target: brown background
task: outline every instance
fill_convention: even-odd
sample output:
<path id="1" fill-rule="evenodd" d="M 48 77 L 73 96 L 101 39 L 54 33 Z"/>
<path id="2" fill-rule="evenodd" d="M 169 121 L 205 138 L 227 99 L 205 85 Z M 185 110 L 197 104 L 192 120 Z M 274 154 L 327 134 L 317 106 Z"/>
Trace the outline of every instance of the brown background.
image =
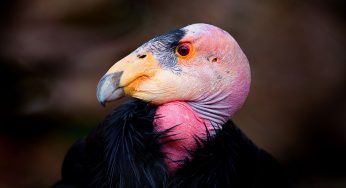
<path id="1" fill-rule="evenodd" d="M 103 109 L 98 103 L 95 96 L 96 84 L 100 78 L 112 64 L 155 35 L 193 23 L 203 22 L 216 25 L 230 32 L 239 43 L 250 61 L 252 72 L 252 87 L 250 95 L 245 106 L 235 117 L 235 121 L 254 142 L 274 155 L 282 164 L 289 174 L 295 187 L 346 187 L 346 152 L 345 51 L 345 0 L 260 0 L 204 0 L 200 1 L 120 0 L 6 0 L 1 3 L 0 64 L 0 187 L 48 187 L 59 179 L 62 160 L 69 146 L 78 138 L 85 136 L 115 105 L 114 103 Z"/>

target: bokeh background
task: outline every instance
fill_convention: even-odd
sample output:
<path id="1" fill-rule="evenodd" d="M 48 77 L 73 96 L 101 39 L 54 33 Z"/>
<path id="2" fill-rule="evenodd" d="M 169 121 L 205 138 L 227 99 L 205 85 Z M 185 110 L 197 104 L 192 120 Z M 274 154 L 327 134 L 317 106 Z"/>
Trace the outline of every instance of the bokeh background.
<path id="1" fill-rule="evenodd" d="M 345 93 L 346 89 L 345 22 L 345 1 L 341 0 L 212 0 L 186 1 L 132 0 L 3 0 L 0 7 L 1 20 L 0 39 L 0 188 L 30 187 L 34 188 L 49 187 L 60 178 L 60 169 L 65 154 L 70 145 L 79 138 L 87 135 L 116 104 L 116 102 L 103 109 L 98 103 L 95 96 L 96 85 L 98 81 L 111 65 L 143 43 L 156 35 L 193 23 L 203 22 L 216 25 L 230 32 L 239 43 L 250 61 L 252 69 L 252 87 L 250 95 L 245 106 L 235 117 L 235 121 L 244 132 L 258 145 L 265 149 L 277 158 L 290 176 L 294 187 L 346 187 L 346 108 Z"/>

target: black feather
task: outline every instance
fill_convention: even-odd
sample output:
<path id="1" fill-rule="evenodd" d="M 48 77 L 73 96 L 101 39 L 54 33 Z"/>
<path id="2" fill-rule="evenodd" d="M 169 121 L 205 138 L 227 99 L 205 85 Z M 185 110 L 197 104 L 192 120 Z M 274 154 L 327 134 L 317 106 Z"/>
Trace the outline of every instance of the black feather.
<path id="1" fill-rule="evenodd" d="M 55 185 L 55 187 L 158 187 L 288 187 L 286 178 L 276 160 L 263 150 L 259 149 L 230 121 L 225 124 L 222 130 L 218 131 L 215 136 L 208 135 L 206 140 L 195 137 L 198 148 L 196 151 L 188 151 L 192 156 L 192 160 L 185 159 L 183 167 L 171 176 L 164 163 L 164 154 L 159 150 L 163 143 L 158 140 L 171 133 L 171 129 L 158 133 L 153 130 L 153 124 L 156 107 L 137 100 L 129 102 L 114 110 L 88 137 L 77 142 L 66 155 L 62 170 L 62 180 Z"/>

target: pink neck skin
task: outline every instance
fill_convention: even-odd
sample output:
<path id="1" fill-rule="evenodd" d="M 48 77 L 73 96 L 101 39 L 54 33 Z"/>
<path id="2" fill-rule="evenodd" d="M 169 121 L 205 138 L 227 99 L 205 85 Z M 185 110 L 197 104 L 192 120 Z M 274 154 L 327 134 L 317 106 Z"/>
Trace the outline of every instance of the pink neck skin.
<path id="1" fill-rule="evenodd" d="M 214 134 L 216 129 L 221 129 L 223 124 L 227 122 L 243 104 L 249 91 L 249 81 L 248 74 L 243 74 L 241 71 L 236 80 L 235 84 L 230 84 L 230 88 L 228 92 L 220 91 L 213 94 L 207 95 L 208 97 L 195 101 L 185 102 L 179 101 L 175 101 L 160 105 L 157 110 L 155 116 L 154 127 L 157 132 L 162 132 L 168 129 L 172 129 L 159 141 L 163 144 L 161 151 L 166 155 L 165 162 L 170 172 L 173 173 L 182 165 L 185 159 L 192 159 L 188 151 L 195 151 L 197 146 L 195 138 L 198 137 L 205 140 L 207 136 L 206 128 L 210 134 Z"/>
<path id="2" fill-rule="evenodd" d="M 163 135 L 164 136 L 160 141 L 161 143 L 165 143 L 161 149 L 162 152 L 166 155 L 165 162 L 168 168 L 171 173 L 175 172 L 183 163 L 182 159 L 183 160 L 187 158 L 192 159 L 187 150 L 192 151 L 196 150 L 196 140 L 193 138 L 197 136 L 202 139 L 206 139 L 207 135 L 206 132 L 206 128 L 209 130 L 213 129 L 211 123 L 207 120 L 200 118 L 198 114 L 194 111 L 188 103 L 179 101 L 167 103 L 159 106 L 156 112 L 156 118 L 154 122 L 155 129 L 157 132 L 161 132 L 171 128 L 173 129 L 171 131 Z M 175 141 L 168 142 L 173 139 Z"/>

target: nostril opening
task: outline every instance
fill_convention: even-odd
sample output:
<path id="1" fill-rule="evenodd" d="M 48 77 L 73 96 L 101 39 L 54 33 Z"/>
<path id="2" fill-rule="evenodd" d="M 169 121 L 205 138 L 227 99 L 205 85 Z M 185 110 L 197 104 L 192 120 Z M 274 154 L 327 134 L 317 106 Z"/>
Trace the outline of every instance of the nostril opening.
<path id="1" fill-rule="evenodd" d="M 137 57 L 141 59 L 145 58 L 147 56 L 145 54 L 143 55 L 138 54 Z"/>
<path id="2" fill-rule="evenodd" d="M 217 58 L 213 58 L 212 61 L 213 63 L 214 61 L 214 63 L 218 61 L 218 59 Z"/>

